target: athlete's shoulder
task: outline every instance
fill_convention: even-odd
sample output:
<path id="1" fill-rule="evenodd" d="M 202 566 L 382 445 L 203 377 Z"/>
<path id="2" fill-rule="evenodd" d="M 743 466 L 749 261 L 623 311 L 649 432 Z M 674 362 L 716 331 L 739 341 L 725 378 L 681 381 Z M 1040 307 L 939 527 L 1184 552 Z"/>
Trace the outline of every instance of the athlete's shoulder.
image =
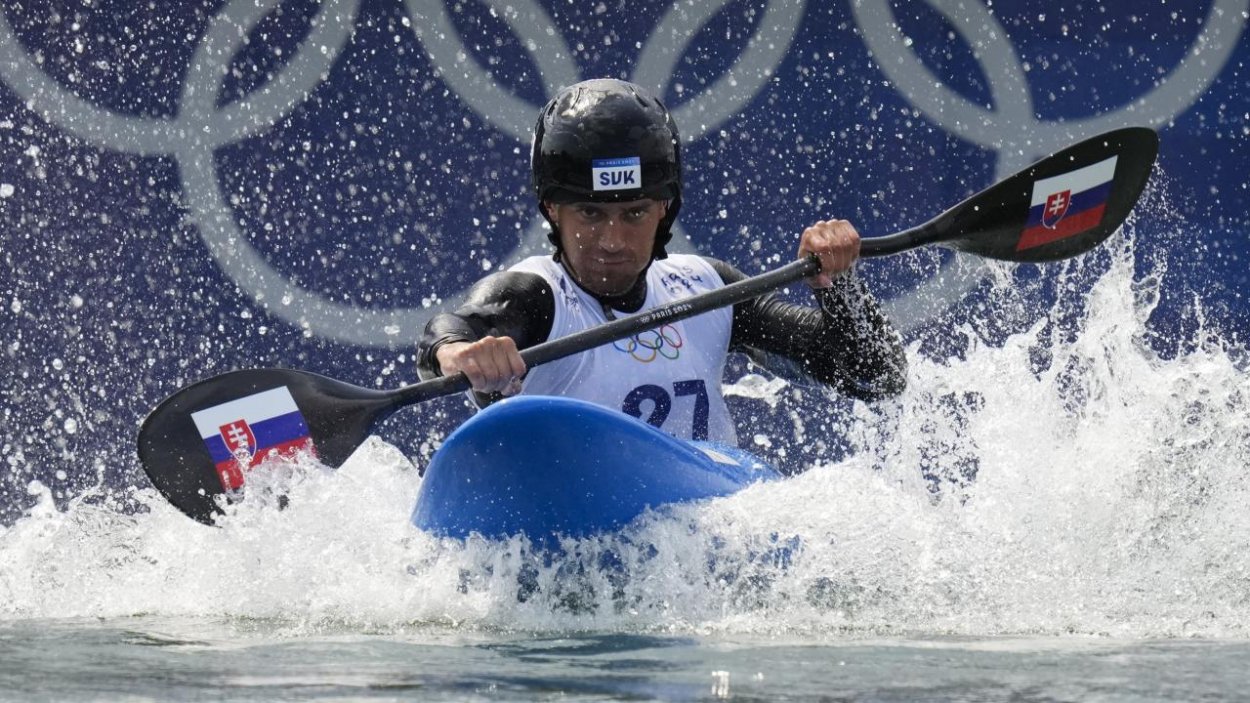
<path id="1" fill-rule="evenodd" d="M 478 281 L 469 292 L 466 302 L 473 305 L 500 303 L 533 297 L 550 300 L 552 296 L 552 288 L 548 281 L 541 273 L 510 268 L 493 273 Z"/>

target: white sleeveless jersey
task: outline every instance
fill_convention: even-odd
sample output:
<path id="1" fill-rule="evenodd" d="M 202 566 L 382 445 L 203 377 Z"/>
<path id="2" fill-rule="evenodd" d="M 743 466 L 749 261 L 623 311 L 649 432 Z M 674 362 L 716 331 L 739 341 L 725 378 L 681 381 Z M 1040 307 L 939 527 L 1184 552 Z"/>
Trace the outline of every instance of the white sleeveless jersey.
<path id="1" fill-rule="evenodd" d="M 577 398 L 631 414 L 679 438 L 717 441 L 736 446 L 736 435 L 720 388 L 732 327 L 732 308 L 724 307 L 678 322 L 669 323 L 626 339 L 530 369 L 522 385 L 522 394 L 563 396 Z M 563 267 L 549 256 L 534 256 L 521 261 L 510 270 L 537 274 L 545 279 L 554 293 L 555 313 L 549 339 L 556 339 L 602 324 L 608 320 L 601 303 L 574 283 Z M 647 294 L 643 307 L 635 313 L 612 312 L 616 319 L 638 314 L 670 302 L 724 286 L 713 267 L 696 255 L 674 255 L 652 262 L 647 272 Z"/>

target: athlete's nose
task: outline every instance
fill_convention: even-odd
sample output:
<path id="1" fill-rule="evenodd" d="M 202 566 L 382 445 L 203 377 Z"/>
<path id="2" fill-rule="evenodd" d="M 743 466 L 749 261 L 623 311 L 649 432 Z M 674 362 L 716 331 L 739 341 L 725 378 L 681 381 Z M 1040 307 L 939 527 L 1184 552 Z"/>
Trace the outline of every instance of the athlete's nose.
<path id="1" fill-rule="evenodd" d="M 616 252 L 622 250 L 626 245 L 628 234 L 627 227 L 623 221 L 618 217 L 613 216 L 607 219 L 602 231 L 599 241 L 600 247 L 607 252 Z"/>

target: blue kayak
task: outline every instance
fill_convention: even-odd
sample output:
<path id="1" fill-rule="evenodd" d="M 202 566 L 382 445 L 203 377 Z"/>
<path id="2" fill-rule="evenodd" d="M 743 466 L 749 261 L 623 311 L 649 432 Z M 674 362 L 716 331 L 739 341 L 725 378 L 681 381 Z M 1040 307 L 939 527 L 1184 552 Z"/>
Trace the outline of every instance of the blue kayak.
<path id="1" fill-rule="evenodd" d="M 540 396 L 521 396 L 499 402 L 473 416 L 447 438 L 426 469 L 411 519 L 415 526 L 436 535 L 463 538 L 475 533 L 491 539 L 521 534 L 540 544 L 550 544 L 556 536 L 582 537 L 621 528 L 648 508 L 732 494 L 757 481 L 779 479 L 778 472 L 746 451 L 718 443 L 681 441 L 633 417 L 579 400 Z"/>

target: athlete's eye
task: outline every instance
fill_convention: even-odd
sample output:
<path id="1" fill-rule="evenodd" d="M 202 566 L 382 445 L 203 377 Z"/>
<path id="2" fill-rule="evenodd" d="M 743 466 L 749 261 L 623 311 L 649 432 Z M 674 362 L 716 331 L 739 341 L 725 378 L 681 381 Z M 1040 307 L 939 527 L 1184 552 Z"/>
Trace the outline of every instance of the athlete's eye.
<path id="1" fill-rule="evenodd" d="M 624 218 L 629 221 L 634 222 L 638 222 L 644 220 L 650 212 L 650 208 L 646 206 L 639 206 L 626 210 L 624 213 Z"/>

